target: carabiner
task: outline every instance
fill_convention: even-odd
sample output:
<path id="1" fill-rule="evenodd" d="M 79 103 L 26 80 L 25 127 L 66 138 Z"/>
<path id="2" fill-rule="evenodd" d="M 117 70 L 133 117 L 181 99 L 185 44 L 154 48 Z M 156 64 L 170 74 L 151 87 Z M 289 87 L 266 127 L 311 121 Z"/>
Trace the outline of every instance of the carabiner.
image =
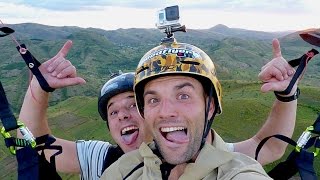
<path id="1" fill-rule="evenodd" d="M 10 133 L 6 131 L 4 127 L 1 128 L 1 133 L 2 135 L 5 139 L 10 138 L 11 138 L 11 137 Z M 15 146 L 9 146 L 9 150 L 11 154 L 15 155 L 16 154 L 16 150 Z"/>
<path id="2" fill-rule="evenodd" d="M 17 124 L 18 124 L 20 133 L 22 134 L 24 139 L 29 143 L 32 148 L 35 148 L 36 147 L 36 143 L 35 139 L 33 135 L 30 131 L 24 124 L 24 123 L 19 120 L 18 119 Z"/>
<path id="3" fill-rule="evenodd" d="M 319 148 L 320 142 L 320 137 L 318 137 L 315 142 L 314 147 L 315 145 L 315 151 L 313 152 L 314 156 L 315 157 L 319 155 L 320 151 L 320 146 Z"/>
<path id="4" fill-rule="evenodd" d="M 306 129 L 299 138 L 297 142 L 297 144 L 295 148 L 296 151 L 299 152 L 300 152 L 301 148 L 303 148 L 307 143 L 311 137 L 312 133 L 312 132 L 314 129 L 313 125 L 306 128 Z"/>

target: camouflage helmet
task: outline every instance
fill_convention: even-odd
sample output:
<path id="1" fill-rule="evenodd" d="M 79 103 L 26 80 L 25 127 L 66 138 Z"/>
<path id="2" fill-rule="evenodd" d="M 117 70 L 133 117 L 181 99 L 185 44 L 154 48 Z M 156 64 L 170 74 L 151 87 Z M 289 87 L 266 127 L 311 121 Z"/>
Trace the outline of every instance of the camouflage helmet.
<path id="1" fill-rule="evenodd" d="M 107 122 L 108 126 L 108 121 L 107 121 L 108 117 L 107 106 L 108 101 L 113 97 L 121 93 L 132 91 L 133 93 L 134 73 L 132 72 L 128 73 L 118 74 L 114 77 L 107 81 L 101 89 L 101 91 L 98 100 L 98 109 L 99 113 L 103 120 Z"/>
<path id="2" fill-rule="evenodd" d="M 216 69 L 214 64 L 210 57 L 203 51 L 199 48 L 195 46 L 189 44 L 183 43 L 177 43 L 175 39 L 171 42 L 163 43 L 147 52 L 141 59 L 137 67 L 135 76 L 134 89 L 136 101 L 140 115 L 143 117 L 144 101 L 143 97 L 144 89 L 145 84 L 152 79 L 159 76 L 174 74 L 185 75 L 192 77 L 200 81 L 203 86 L 205 91 L 208 92 L 209 86 L 213 87 L 213 96 L 215 103 L 217 112 L 219 115 L 222 111 L 221 104 L 222 93 L 221 86 L 216 76 Z"/>

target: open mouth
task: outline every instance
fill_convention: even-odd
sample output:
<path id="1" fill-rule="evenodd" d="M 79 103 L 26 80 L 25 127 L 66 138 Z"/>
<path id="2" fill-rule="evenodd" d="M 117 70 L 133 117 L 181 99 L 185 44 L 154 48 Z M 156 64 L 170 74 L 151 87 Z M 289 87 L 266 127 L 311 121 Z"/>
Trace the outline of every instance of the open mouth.
<path id="1" fill-rule="evenodd" d="M 121 131 L 121 135 L 123 142 L 127 145 L 133 144 L 136 140 L 138 136 L 139 132 L 139 128 L 138 127 L 133 125 L 134 126 L 129 126 L 122 129 Z"/>
<path id="2" fill-rule="evenodd" d="M 162 135 L 166 140 L 174 143 L 178 143 L 179 144 L 188 142 L 189 139 L 187 135 L 187 128 L 179 126 L 175 127 L 164 127 L 160 128 L 160 131 Z"/>

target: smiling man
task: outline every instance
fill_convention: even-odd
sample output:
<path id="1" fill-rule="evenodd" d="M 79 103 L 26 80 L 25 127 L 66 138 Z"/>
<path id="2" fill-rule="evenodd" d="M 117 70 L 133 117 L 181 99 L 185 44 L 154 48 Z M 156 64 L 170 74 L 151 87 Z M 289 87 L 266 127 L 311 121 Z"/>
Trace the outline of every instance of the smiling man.
<path id="1" fill-rule="evenodd" d="M 215 67 L 209 56 L 199 48 L 188 44 L 178 43 L 172 37 L 172 41 L 167 41 L 147 52 L 141 59 L 136 70 L 135 84 L 134 88 L 137 106 L 146 126 L 151 132 L 154 141 L 148 144 L 142 143 L 139 150 L 130 152 L 124 155 L 104 172 L 101 179 L 107 179 L 111 177 L 118 179 L 270 179 L 258 162 L 243 154 L 230 152 L 227 145 L 222 139 L 211 127 L 215 114 L 222 114 L 222 90 L 216 75 Z M 263 67 L 259 76 L 265 83 L 262 88 L 265 91 L 279 91 L 284 90 L 292 78 L 294 70 L 282 57 L 278 40 L 274 40 L 273 45 L 275 58 Z M 297 88 L 295 85 L 290 102 L 281 102 L 281 96 L 274 104 L 279 108 L 272 111 L 268 119 L 278 119 L 295 116 L 296 102 L 295 92 Z"/>
<path id="2" fill-rule="evenodd" d="M 134 96 L 129 92 L 124 92 L 124 93 L 117 95 L 113 98 L 108 103 L 106 110 L 110 110 L 110 115 L 108 119 L 109 129 L 111 134 L 113 138 L 125 153 L 133 149 L 137 149 L 143 141 L 143 135 L 144 131 L 139 131 L 139 127 L 143 127 L 143 121 L 139 121 L 140 119 L 138 113 L 126 112 L 127 111 L 136 111 L 135 101 L 134 100 Z M 128 114 L 132 116 L 130 121 Z"/>
<path id="3" fill-rule="evenodd" d="M 98 101 L 98 110 L 102 119 L 106 121 L 109 130 L 112 137 L 124 152 L 128 152 L 132 150 L 137 149 L 144 140 L 144 128 L 143 121 L 139 114 L 137 110 L 133 92 L 134 73 L 125 73 L 123 74 L 118 74 L 114 77 L 107 81 L 101 89 L 101 94 Z"/>
<path id="4" fill-rule="evenodd" d="M 145 86 L 145 90 L 143 95 L 144 99 L 144 107 L 146 123 L 147 127 L 152 130 L 153 137 L 164 159 L 171 164 L 180 164 L 189 161 L 197 154 L 201 144 L 201 138 L 203 134 L 204 121 L 205 117 L 205 109 L 206 105 L 203 100 L 206 96 L 203 90 L 201 83 L 192 77 L 180 76 L 164 76 L 148 82 Z M 209 115 L 211 118 L 214 106 L 211 105 L 212 108 Z"/>

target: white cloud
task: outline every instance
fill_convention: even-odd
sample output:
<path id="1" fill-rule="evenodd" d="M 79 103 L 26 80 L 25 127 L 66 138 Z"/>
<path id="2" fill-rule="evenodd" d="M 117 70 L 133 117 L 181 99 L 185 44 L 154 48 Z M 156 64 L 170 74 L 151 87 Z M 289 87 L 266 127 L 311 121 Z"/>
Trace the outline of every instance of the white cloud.
<path id="1" fill-rule="evenodd" d="M 320 1 L 306 0 L 302 1 L 284 0 L 272 1 L 236 0 L 200 0 L 196 1 L 186 0 L 184 1 L 179 1 L 181 21 L 190 29 L 198 29 L 209 28 L 217 24 L 224 24 L 230 27 L 247 29 L 268 31 L 291 30 L 299 30 L 314 27 L 319 27 L 318 18 L 320 14 L 317 9 L 320 7 Z M 62 0 L 54 1 L 59 5 L 65 7 L 58 10 L 34 7 L 31 1 L 24 1 L 12 0 L 13 3 L 5 3 L 0 1 L 0 17 L 3 22 L 10 24 L 30 22 L 49 25 L 60 26 L 68 26 L 91 27 L 106 29 L 129 28 L 154 28 L 156 11 L 169 5 L 174 5 L 175 1 L 169 0 L 160 2 L 156 1 L 148 1 L 149 4 L 142 0 L 136 1 L 110 1 L 101 0 L 92 2 L 91 6 L 87 6 L 88 1 L 84 0 L 80 1 L 68 1 L 69 3 L 62 3 Z M 119 6 L 95 6 L 103 3 L 110 5 L 114 3 Z M 150 2 L 158 2 L 155 7 L 151 8 Z M 41 1 L 44 2 L 41 6 L 49 6 L 50 3 L 44 3 L 52 1 Z M 66 11 L 66 6 L 74 7 L 74 9 Z M 26 5 L 22 2 L 30 2 Z M 71 4 L 76 2 L 79 4 Z"/>

